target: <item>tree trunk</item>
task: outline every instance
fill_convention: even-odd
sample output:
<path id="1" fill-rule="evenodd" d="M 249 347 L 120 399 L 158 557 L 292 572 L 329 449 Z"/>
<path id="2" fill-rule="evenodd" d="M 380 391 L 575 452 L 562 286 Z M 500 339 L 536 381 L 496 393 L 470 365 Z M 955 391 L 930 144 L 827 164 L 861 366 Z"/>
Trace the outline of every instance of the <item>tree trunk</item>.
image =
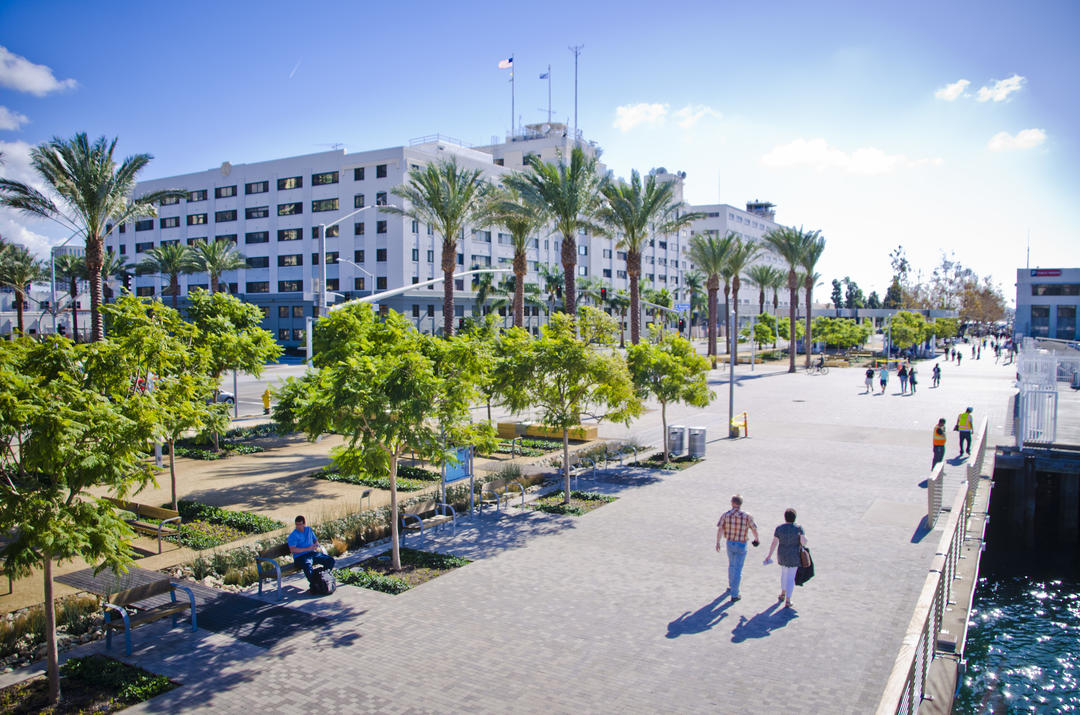
<path id="1" fill-rule="evenodd" d="M 718 287 L 714 279 L 710 279 L 708 286 L 708 318 L 709 322 L 707 330 L 708 345 L 707 352 L 713 359 L 713 367 L 716 367 L 717 339 L 716 333 L 718 322 L 718 316 L 717 312 L 718 308 Z"/>
<path id="2" fill-rule="evenodd" d="M 798 297 L 795 273 L 793 268 L 789 273 L 788 286 L 789 284 L 789 297 L 790 301 L 789 310 L 789 373 L 793 373 L 796 371 L 795 362 L 796 329 L 796 310 Z"/>
<path id="3" fill-rule="evenodd" d="M 731 345 L 730 306 L 730 283 L 725 280 L 724 289 L 724 293 L 725 301 L 724 305 L 725 331 L 725 336 L 728 342 L 727 351 L 729 359 L 731 355 Z"/>
<path id="4" fill-rule="evenodd" d="M 577 254 L 576 239 L 572 235 L 564 235 L 561 247 L 561 256 L 564 272 L 564 310 L 567 314 L 572 316 L 576 315 L 576 272 Z"/>
<path id="5" fill-rule="evenodd" d="M 570 505 L 571 501 L 570 496 L 571 492 L 570 471 L 568 443 L 568 430 L 564 428 L 562 432 L 564 457 L 563 462 L 564 488 L 564 499 L 563 504 Z"/>
<path id="6" fill-rule="evenodd" d="M 764 314 L 765 294 L 765 288 L 761 287 L 759 294 L 759 314 Z"/>
<path id="7" fill-rule="evenodd" d="M 454 334 L 454 273 L 456 265 L 456 238 L 452 243 L 448 239 L 443 242 L 441 266 L 444 274 L 443 305 L 444 337 L 449 338 Z"/>
<path id="8" fill-rule="evenodd" d="M 627 269 L 630 283 L 631 343 L 636 346 L 640 340 L 640 290 L 641 256 L 639 251 L 627 251 Z"/>
<path id="9" fill-rule="evenodd" d="M 625 321 L 626 315 L 625 311 L 620 311 L 620 348 L 625 348 Z"/>
<path id="10" fill-rule="evenodd" d="M 806 290 L 806 299 L 807 311 L 805 319 L 806 323 L 805 342 L 805 364 L 808 369 L 811 365 L 811 345 L 812 339 L 811 331 L 812 309 L 811 299 L 812 297 L 812 279 L 807 279 Z"/>
<path id="11" fill-rule="evenodd" d="M 210 290 L 211 294 L 218 292 L 219 282 L 219 277 L 214 273 L 209 274 L 210 282 Z M 319 295 L 321 296 L 322 292 L 325 288 L 325 285 L 320 287 Z M 320 274 L 320 280 L 322 277 Z"/>
<path id="12" fill-rule="evenodd" d="M 396 477 L 398 465 L 398 455 L 395 450 L 390 456 L 390 473 L 391 525 L 391 539 L 392 543 L 391 554 L 391 567 L 393 571 L 400 571 L 401 567 L 399 537 L 399 522 Z"/>
<path id="13" fill-rule="evenodd" d="M 54 705 L 58 702 L 61 696 L 56 635 L 56 617 L 53 586 L 51 554 L 45 552 L 43 573 L 44 585 L 44 597 L 45 631 L 47 650 L 47 672 L 49 692 L 49 702 Z"/>
<path id="14" fill-rule="evenodd" d="M 102 277 L 101 272 L 103 261 L 103 242 L 100 238 L 87 236 L 86 245 L 86 265 L 89 283 L 91 322 L 91 341 L 95 342 L 104 339 L 104 331 L 100 307 L 102 300 Z"/>
<path id="15" fill-rule="evenodd" d="M 172 306 L 174 310 L 178 310 L 179 283 L 178 278 L 175 274 L 170 277 L 170 291 L 172 295 Z"/>
<path id="16" fill-rule="evenodd" d="M 524 290 L 525 278 L 527 271 L 527 264 L 525 252 L 515 253 L 513 260 L 513 269 L 515 277 L 513 313 L 513 321 L 514 327 L 523 328 L 524 320 Z"/>
<path id="17" fill-rule="evenodd" d="M 169 449 L 169 460 L 170 478 L 172 501 L 172 507 L 173 511 L 177 511 L 177 487 L 174 461 L 175 453 L 175 439 L 168 439 L 167 442 Z"/>
<path id="18" fill-rule="evenodd" d="M 24 290 L 21 288 L 16 288 L 15 292 L 17 319 L 17 331 L 19 336 L 25 335 L 24 326 Z"/>

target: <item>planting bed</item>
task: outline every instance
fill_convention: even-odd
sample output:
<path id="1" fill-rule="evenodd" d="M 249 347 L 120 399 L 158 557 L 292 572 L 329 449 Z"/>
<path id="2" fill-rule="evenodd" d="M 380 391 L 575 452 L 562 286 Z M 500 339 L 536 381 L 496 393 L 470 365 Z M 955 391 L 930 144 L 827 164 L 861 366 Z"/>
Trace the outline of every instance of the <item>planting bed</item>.
<path id="1" fill-rule="evenodd" d="M 528 505 L 531 509 L 553 514 L 581 516 L 606 504 L 615 501 L 616 497 L 604 495 L 598 493 L 573 490 L 570 494 L 570 505 L 564 504 L 564 490 L 559 491 L 546 495 Z"/>
<path id="2" fill-rule="evenodd" d="M 358 586 L 387 593 L 399 594 L 471 562 L 466 559 L 451 555 L 400 548 L 401 570 L 394 573 L 391 567 L 391 555 L 389 551 L 367 559 L 354 566 L 335 570 L 335 575 L 339 583 Z"/>
<path id="3" fill-rule="evenodd" d="M 113 713 L 177 687 L 177 685 L 164 676 L 154 674 L 101 655 L 94 655 L 83 658 L 71 658 L 61 666 L 61 703 L 55 707 L 48 706 L 48 684 L 46 678 L 40 677 L 21 682 L 0 690 L 0 713 Z"/>

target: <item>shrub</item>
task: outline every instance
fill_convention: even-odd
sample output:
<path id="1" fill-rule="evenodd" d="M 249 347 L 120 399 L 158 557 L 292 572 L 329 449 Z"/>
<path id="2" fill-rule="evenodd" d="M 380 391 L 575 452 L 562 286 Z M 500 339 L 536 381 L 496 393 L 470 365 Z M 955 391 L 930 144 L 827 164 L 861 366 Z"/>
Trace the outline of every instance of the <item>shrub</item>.
<path id="1" fill-rule="evenodd" d="M 16 651 L 18 642 L 28 635 L 34 644 L 44 641 L 45 623 L 44 610 L 38 606 L 16 616 L 11 622 L 0 618 L 0 655 L 7 656 Z"/>
<path id="2" fill-rule="evenodd" d="M 224 572 L 222 579 L 225 584 L 244 587 L 256 582 L 258 579 L 258 571 L 254 565 L 249 565 L 243 568 L 231 567 Z"/>
<path id="3" fill-rule="evenodd" d="M 239 454 L 251 454 L 265 452 L 264 448 L 260 446 L 233 442 L 226 442 L 221 445 L 223 449 Z"/>
<path id="4" fill-rule="evenodd" d="M 119 698 L 129 704 L 143 701 L 174 688 L 173 683 L 165 676 L 152 674 L 139 668 L 99 655 L 68 659 L 60 668 L 61 674 L 65 677 L 91 684 L 101 685 L 115 690 Z"/>
<path id="5" fill-rule="evenodd" d="M 191 564 L 193 578 L 200 581 L 213 572 L 209 562 L 204 557 L 199 556 Z"/>
<path id="6" fill-rule="evenodd" d="M 204 522 L 223 525 L 244 533 L 264 533 L 284 527 L 285 523 L 257 514 L 227 510 L 218 507 L 187 500 L 180 500 L 178 504 L 178 511 L 185 522 Z"/>
<path id="7" fill-rule="evenodd" d="M 403 477 L 420 481 L 441 481 L 441 473 L 424 468 L 407 465 L 399 465 L 397 475 L 399 479 Z"/>
<path id="8" fill-rule="evenodd" d="M 573 505 L 559 504 L 539 504 L 531 507 L 535 510 L 551 514 L 581 516 L 587 512 L 583 507 Z"/>
<path id="9" fill-rule="evenodd" d="M 223 435 L 224 438 L 231 441 L 243 441 L 258 438 L 277 436 L 281 434 L 273 422 L 269 422 L 249 427 L 241 427 L 230 430 Z"/>
<path id="10" fill-rule="evenodd" d="M 178 446 L 175 446 L 175 456 L 208 461 L 218 460 L 226 457 L 228 453 L 224 451 L 216 452 L 204 449 Z"/>
<path id="11" fill-rule="evenodd" d="M 80 636 L 92 630 L 96 622 L 96 617 L 101 608 L 97 597 L 87 596 L 78 596 L 59 601 L 56 616 L 58 625 L 65 628 L 69 635 Z"/>
<path id="12" fill-rule="evenodd" d="M 390 486 L 389 477 L 376 477 L 368 475 L 352 475 L 344 474 L 334 471 L 322 471 L 315 474 L 316 478 L 322 479 L 333 482 L 338 482 L 389 490 Z M 398 477 L 397 482 L 397 489 L 404 492 L 421 490 L 431 485 L 427 483 L 407 478 Z"/>
<path id="13" fill-rule="evenodd" d="M 470 564 L 470 560 L 454 555 L 410 549 L 400 549 L 401 564 L 422 568 L 427 568 L 441 570 L 449 570 Z"/>
<path id="14" fill-rule="evenodd" d="M 186 547 L 196 550 L 203 550 L 217 547 L 243 537 L 244 533 L 230 526 L 202 521 L 194 521 L 189 523 L 182 523 L 177 525 L 177 534 L 166 538 Z"/>
<path id="15" fill-rule="evenodd" d="M 341 584 L 353 585 L 395 595 L 409 590 L 410 586 L 403 578 L 387 575 L 371 570 L 349 569 L 334 569 L 334 575 Z"/>

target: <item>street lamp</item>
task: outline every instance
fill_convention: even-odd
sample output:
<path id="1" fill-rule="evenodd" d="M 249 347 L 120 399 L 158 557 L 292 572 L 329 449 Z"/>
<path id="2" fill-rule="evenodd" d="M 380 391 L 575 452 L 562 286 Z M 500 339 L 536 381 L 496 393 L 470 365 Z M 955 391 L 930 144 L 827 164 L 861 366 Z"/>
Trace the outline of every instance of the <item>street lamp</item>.
<path id="1" fill-rule="evenodd" d="M 332 222 L 323 224 L 319 224 L 320 246 L 320 273 L 318 310 L 320 317 L 327 311 L 326 266 L 326 232 L 328 228 L 332 227 L 353 216 L 365 210 L 373 207 L 371 204 L 357 209 L 347 214 Z"/>
<path id="2" fill-rule="evenodd" d="M 729 369 L 729 420 L 728 424 L 729 438 L 731 438 L 731 426 L 734 415 L 733 411 L 734 385 L 734 378 L 735 368 L 733 356 L 735 351 L 728 349 Z M 733 309 L 730 317 L 733 322 L 735 318 L 735 312 Z"/>

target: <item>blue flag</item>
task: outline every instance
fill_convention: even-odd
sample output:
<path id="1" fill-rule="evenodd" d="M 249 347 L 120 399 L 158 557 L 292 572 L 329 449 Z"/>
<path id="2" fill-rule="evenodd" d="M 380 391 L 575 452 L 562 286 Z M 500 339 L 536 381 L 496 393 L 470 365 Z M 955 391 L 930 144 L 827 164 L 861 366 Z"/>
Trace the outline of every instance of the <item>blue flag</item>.
<path id="1" fill-rule="evenodd" d="M 548 79 L 550 75 L 550 72 L 545 72 L 538 77 L 541 79 Z"/>

